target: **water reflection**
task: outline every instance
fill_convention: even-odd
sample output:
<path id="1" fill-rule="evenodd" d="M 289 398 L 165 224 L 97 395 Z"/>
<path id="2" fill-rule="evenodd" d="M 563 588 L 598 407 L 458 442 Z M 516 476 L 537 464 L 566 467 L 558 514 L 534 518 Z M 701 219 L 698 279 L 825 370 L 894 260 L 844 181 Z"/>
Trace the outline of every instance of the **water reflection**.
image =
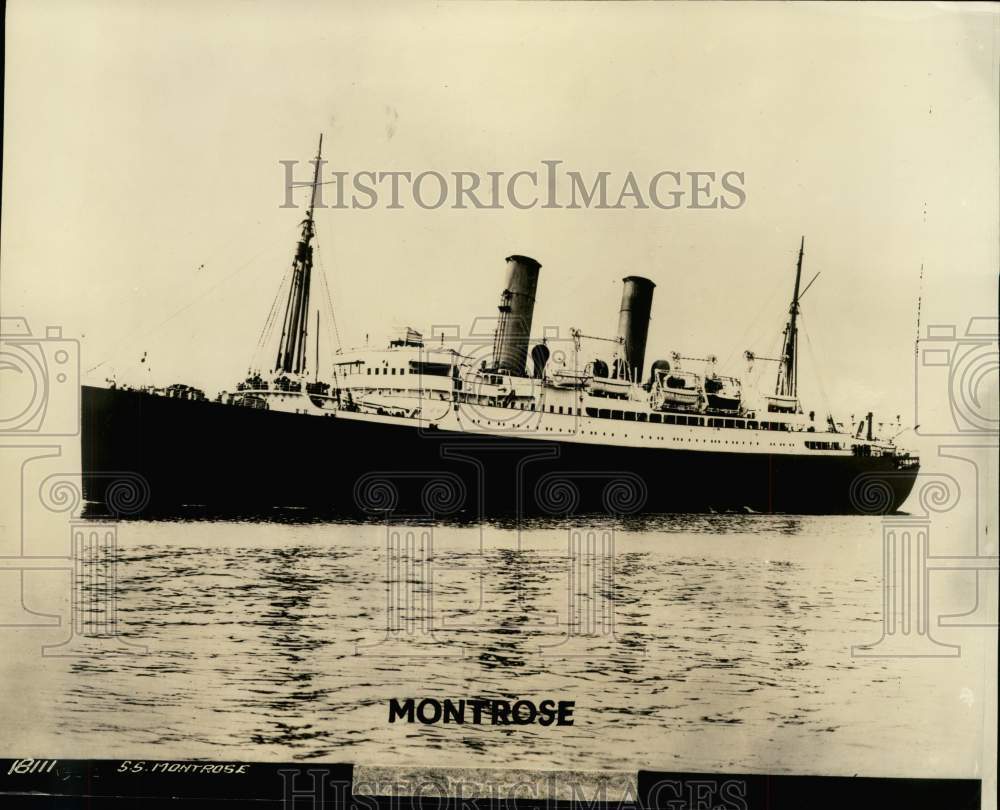
<path id="1" fill-rule="evenodd" d="M 618 529 L 631 532 L 667 532 L 730 533 L 775 532 L 791 535 L 800 532 L 803 520 L 813 520 L 812 516 L 737 512 L 650 513 L 638 515 L 611 515 L 581 510 L 571 515 L 507 515 L 485 516 L 458 514 L 430 516 L 388 510 L 374 513 L 338 512 L 329 510 L 277 507 L 264 509 L 214 510 L 204 506 L 182 506 L 160 511 L 149 511 L 140 516 L 110 516 L 127 522 L 187 523 L 192 522 L 227 523 L 271 523 L 285 525 L 323 525 L 338 526 L 391 525 L 403 527 L 429 524 L 459 527 L 485 526 L 503 529 L 541 530 L 585 526 L 596 529 Z M 106 520 L 110 515 L 99 504 L 86 503 L 81 517 L 91 520 Z M 871 519 L 859 516 L 845 516 L 837 519 L 862 524 Z"/>
<path id="2" fill-rule="evenodd" d="M 66 658 L 66 677 L 52 694 L 65 733 L 94 749 L 129 753 L 159 745 L 188 756 L 267 758 L 422 761 L 433 751 L 485 766 L 515 761 L 578 768 L 641 760 L 652 750 L 698 751 L 700 767 L 727 767 L 740 760 L 710 730 L 744 726 L 754 738 L 777 740 L 787 733 L 844 733 L 841 695 L 831 693 L 831 683 L 850 684 L 854 700 L 893 696 L 900 683 L 873 666 L 859 673 L 848 652 L 851 643 L 868 634 L 880 596 L 878 572 L 857 556 L 857 518 L 825 519 L 767 515 L 669 515 L 614 521 L 580 534 L 567 519 L 478 527 L 455 524 L 433 525 L 433 544 L 390 543 L 391 531 L 421 524 L 335 523 L 276 518 L 264 526 L 203 520 L 183 524 L 138 521 L 122 524 L 118 564 L 118 612 L 129 637 L 148 646 L 149 654 Z M 556 735 L 528 729 L 387 724 L 390 697 L 573 699 L 580 722 Z M 871 714 L 883 732 L 898 722 L 889 713 Z M 849 745 L 868 746 L 868 735 L 853 735 Z"/>

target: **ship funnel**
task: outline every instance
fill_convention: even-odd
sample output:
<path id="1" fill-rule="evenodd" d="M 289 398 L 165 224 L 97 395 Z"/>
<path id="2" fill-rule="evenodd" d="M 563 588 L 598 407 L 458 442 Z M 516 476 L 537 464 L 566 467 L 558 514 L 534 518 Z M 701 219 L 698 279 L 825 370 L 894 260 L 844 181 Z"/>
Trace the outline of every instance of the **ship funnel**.
<path id="1" fill-rule="evenodd" d="M 618 327 L 618 336 L 622 341 L 623 347 L 625 376 L 636 382 L 641 382 L 652 302 L 655 285 L 651 280 L 637 276 L 628 276 L 623 279 L 623 288 Z"/>
<path id="2" fill-rule="evenodd" d="M 494 370 L 508 372 L 515 376 L 525 376 L 525 370 L 538 276 L 541 265 L 535 260 L 527 256 L 513 255 L 506 258 L 506 285 L 501 295 L 498 324 L 495 332 L 492 363 Z"/>

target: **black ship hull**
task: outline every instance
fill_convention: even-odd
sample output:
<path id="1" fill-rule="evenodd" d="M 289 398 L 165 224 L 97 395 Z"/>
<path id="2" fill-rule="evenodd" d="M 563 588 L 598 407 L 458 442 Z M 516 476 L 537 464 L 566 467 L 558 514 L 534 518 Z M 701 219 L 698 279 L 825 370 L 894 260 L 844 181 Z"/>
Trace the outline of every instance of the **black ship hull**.
<path id="1" fill-rule="evenodd" d="M 393 515 L 457 520 L 585 514 L 621 515 L 678 512 L 741 511 L 805 514 L 889 513 L 901 507 L 913 486 L 917 469 L 899 470 L 893 457 L 769 454 L 626 447 L 420 429 L 411 425 L 295 414 L 202 401 L 185 401 L 136 391 L 82 387 L 82 490 L 94 513 L 123 517 L 162 516 L 180 512 L 238 516 L 263 513 L 276 507 L 304 509 L 308 515 L 357 517 Z"/>

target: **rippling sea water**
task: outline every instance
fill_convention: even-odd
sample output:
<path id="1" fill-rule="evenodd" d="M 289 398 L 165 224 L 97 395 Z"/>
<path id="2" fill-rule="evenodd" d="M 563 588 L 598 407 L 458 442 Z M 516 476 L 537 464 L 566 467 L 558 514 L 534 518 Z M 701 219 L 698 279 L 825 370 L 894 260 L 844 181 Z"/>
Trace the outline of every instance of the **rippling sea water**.
<path id="1" fill-rule="evenodd" d="M 449 526 L 320 523 L 291 520 L 263 522 L 127 522 L 118 527 L 117 615 L 130 652 L 95 651 L 31 662 L 33 712 L 3 696 L 5 717 L 31 716 L 32 731 L 57 736 L 64 755 L 348 761 L 360 764 L 594 769 L 647 767 L 791 772 L 961 775 L 975 768 L 981 713 L 958 700 L 962 685 L 981 683 L 974 657 L 936 661 L 852 658 L 851 646 L 876 641 L 881 633 L 881 531 L 878 519 L 747 515 L 666 516 L 578 531 L 572 524 Z M 571 727 L 388 724 L 387 703 L 391 697 L 574 699 L 576 723 Z"/>

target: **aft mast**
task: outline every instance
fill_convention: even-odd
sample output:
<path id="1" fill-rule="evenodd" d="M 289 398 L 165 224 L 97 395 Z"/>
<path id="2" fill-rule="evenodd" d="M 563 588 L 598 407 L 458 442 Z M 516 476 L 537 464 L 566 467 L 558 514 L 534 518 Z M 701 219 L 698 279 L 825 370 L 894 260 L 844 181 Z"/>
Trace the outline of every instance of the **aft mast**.
<path id="1" fill-rule="evenodd" d="M 797 339 L 798 335 L 797 322 L 799 307 L 801 274 L 804 252 L 804 235 L 801 241 L 797 264 L 793 296 L 789 310 L 789 319 L 785 329 L 783 346 L 778 373 L 775 391 L 776 396 L 792 401 L 797 399 Z"/>
<path id="2" fill-rule="evenodd" d="M 308 213 L 301 225 L 302 229 L 294 258 L 292 275 L 274 371 L 278 373 L 299 375 L 305 372 L 306 362 L 309 299 L 313 261 L 313 252 L 311 242 L 315 234 L 314 211 L 322 153 L 322 134 L 320 134 Z"/>

